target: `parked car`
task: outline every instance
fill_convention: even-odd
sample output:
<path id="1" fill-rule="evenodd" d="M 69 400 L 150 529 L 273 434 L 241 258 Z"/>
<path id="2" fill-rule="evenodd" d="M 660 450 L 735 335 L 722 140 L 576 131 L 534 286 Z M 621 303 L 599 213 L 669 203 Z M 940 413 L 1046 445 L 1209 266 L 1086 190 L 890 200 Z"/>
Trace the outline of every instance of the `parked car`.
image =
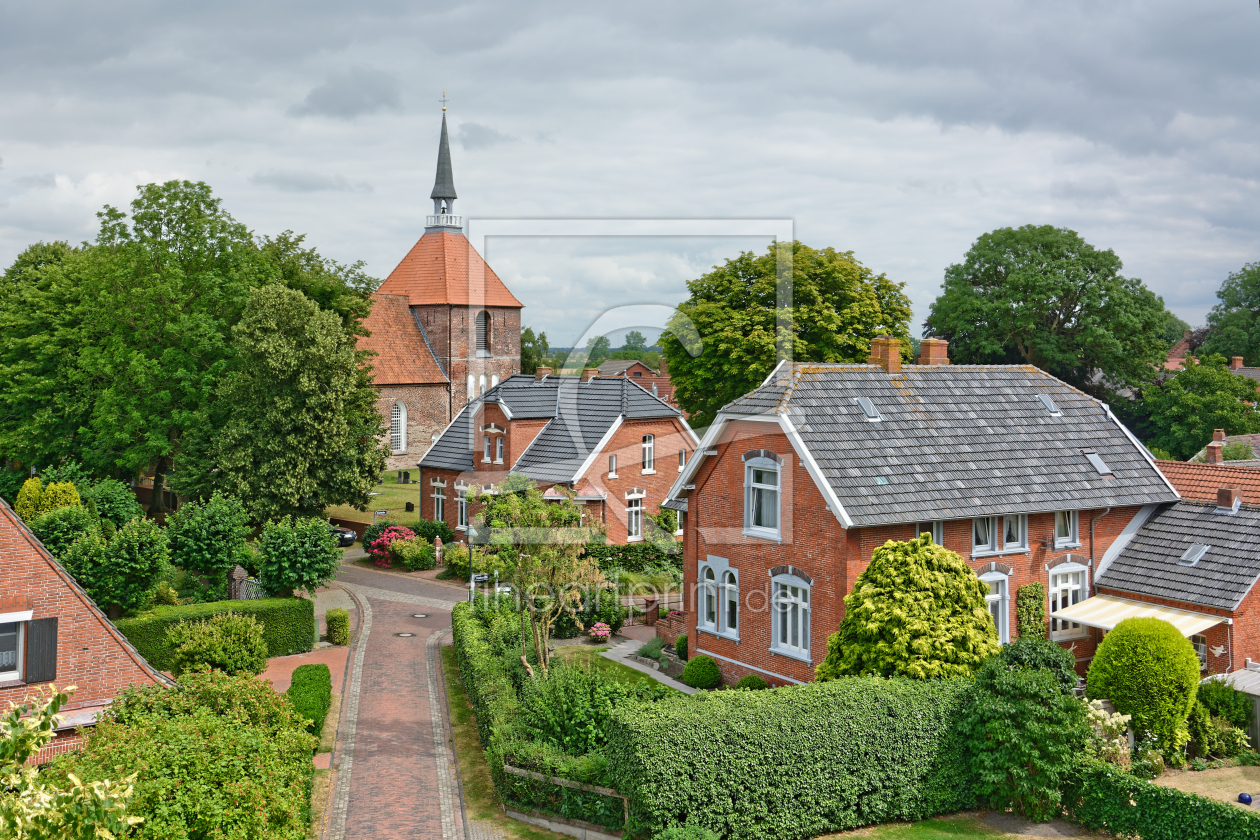
<path id="1" fill-rule="evenodd" d="M 330 532 L 336 539 L 339 547 L 348 547 L 353 545 L 358 539 L 358 535 L 354 530 L 337 526 L 330 525 Z"/>

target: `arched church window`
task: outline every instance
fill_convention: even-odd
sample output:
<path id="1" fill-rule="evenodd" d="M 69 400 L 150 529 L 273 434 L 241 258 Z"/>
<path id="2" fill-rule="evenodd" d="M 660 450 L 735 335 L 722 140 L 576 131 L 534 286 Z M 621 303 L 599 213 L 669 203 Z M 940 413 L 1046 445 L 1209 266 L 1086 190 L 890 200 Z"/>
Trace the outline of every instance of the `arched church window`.
<path id="1" fill-rule="evenodd" d="M 469 375 L 467 378 L 467 388 L 468 398 L 471 399 L 476 396 L 476 385 L 474 375 Z"/>

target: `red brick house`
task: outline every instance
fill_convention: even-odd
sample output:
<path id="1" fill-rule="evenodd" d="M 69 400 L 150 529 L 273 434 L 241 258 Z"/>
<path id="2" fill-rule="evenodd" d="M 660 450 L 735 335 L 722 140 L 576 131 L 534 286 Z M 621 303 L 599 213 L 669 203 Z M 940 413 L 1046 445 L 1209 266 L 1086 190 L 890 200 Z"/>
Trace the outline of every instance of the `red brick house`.
<path id="1" fill-rule="evenodd" d="M 521 305 L 463 235 L 462 217 L 452 214 L 456 198 L 445 115 L 442 124 L 436 180 L 432 195 L 434 214 L 428 216 L 424 234 L 373 295 L 374 306 L 364 325 L 371 334 L 361 339 L 358 347 L 377 353 L 373 362 L 379 409 L 386 425 L 391 454 L 387 469 L 408 469 L 468 401 L 520 369 Z"/>
<path id="2" fill-rule="evenodd" d="M 1089 598 L 1096 564 L 1117 550 L 1161 504 L 1179 500 L 1150 455 L 1101 403 L 1032 366 L 950 366 L 944 340 L 925 339 L 920 364 L 902 367 L 896 340 L 881 336 L 873 342 L 871 364 L 781 364 L 761 387 L 722 409 L 672 490 L 669 506 L 684 509 L 684 575 L 690 650 L 715 657 L 727 682 L 754 672 L 777 684 L 810 681 L 844 615 L 844 599 L 878 547 L 888 540 L 907 540 L 923 532 L 962 556 L 990 589 L 990 609 L 1003 642 L 1015 635 L 1014 596 L 1019 587 L 1037 580 L 1047 585 L 1052 610 Z M 1092 657 L 1099 634 L 1077 623 L 1054 621 L 1052 637 L 1074 652 L 1082 670 Z"/>
<path id="3" fill-rule="evenodd" d="M 644 540 L 652 526 L 647 516 L 658 513 L 671 485 L 690 459 L 698 440 L 679 411 L 624 377 L 604 378 L 587 369 L 581 378 L 552 376 L 548 368 L 541 368 L 536 375 L 513 375 L 465 406 L 417 465 L 420 469 L 422 518 L 443 520 L 460 533 L 466 530 L 472 514 L 465 499 L 473 486 L 492 488 L 509 473 L 528 475 L 555 497 L 560 486 L 577 493 L 576 501 L 584 507 L 584 521 L 604 523 L 610 543 L 622 544 Z"/>
<path id="4" fill-rule="evenodd" d="M 7 702 L 21 702 L 54 681 L 60 690 L 72 685 L 78 688 L 61 713 L 65 719 L 54 740 L 37 757 L 41 763 L 79 743 L 76 727 L 89 726 L 120 690 L 131 684 L 168 684 L 168 680 L 146 662 L 35 537 L 7 503 L 0 501 L 0 708 L 7 708 Z"/>
<path id="5" fill-rule="evenodd" d="M 662 357 L 660 361 L 660 371 L 655 371 L 640 361 L 608 360 L 598 366 L 598 375 L 608 377 L 625 377 L 633 379 L 640 386 L 670 405 L 677 406 L 674 394 L 674 389 L 669 376 L 666 360 Z"/>

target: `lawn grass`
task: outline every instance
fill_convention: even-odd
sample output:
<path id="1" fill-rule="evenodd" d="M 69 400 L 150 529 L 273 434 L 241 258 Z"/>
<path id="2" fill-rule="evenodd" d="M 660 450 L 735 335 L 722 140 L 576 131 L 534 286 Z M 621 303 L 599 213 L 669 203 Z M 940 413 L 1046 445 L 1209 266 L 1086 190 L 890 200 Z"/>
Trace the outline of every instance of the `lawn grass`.
<path id="1" fill-rule="evenodd" d="M 564 840 L 563 836 L 510 819 L 504 813 L 496 793 L 478 734 L 475 715 L 460 680 L 457 660 L 453 646 L 445 645 L 441 650 L 444 677 L 448 699 L 455 753 L 459 769 L 465 808 L 469 819 L 491 823 L 508 837 L 524 840 Z"/>
<path id="2" fill-rule="evenodd" d="M 370 498 L 367 511 L 360 511 L 348 505 L 329 506 L 324 512 L 325 516 L 370 523 L 373 521 L 373 511 L 378 510 L 389 510 L 389 517 L 402 524 L 417 522 L 419 517 L 417 512 L 406 513 L 405 508 L 406 502 L 418 503 L 421 486 L 417 484 L 403 485 L 391 480 L 396 474 L 386 472 L 386 481 L 373 487 L 371 492 L 380 494 Z"/>
<path id="3" fill-rule="evenodd" d="M 341 695 L 333 693 L 331 697 L 330 706 L 320 736 L 320 744 L 315 752 L 322 753 L 332 752 L 335 746 L 341 702 Z"/>
<path id="4" fill-rule="evenodd" d="M 313 774 L 310 805 L 311 824 L 308 833 L 308 840 L 319 840 L 322 830 L 326 807 L 328 802 L 333 771 L 325 769 L 314 769 Z"/>
<path id="5" fill-rule="evenodd" d="M 890 824 L 861 829 L 849 832 L 826 835 L 816 840 L 885 840 L 958 840 L 962 838 L 1016 838 L 1020 836 L 985 826 L 977 814 L 957 814 L 951 816 L 927 820 L 911 824 Z"/>
<path id="6" fill-rule="evenodd" d="M 603 651 L 609 650 L 609 646 L 571 645 L 557 646 L 554 656 L 571 663 L 592 667 L 613 679 L 619 682 L 630 684 L 661 684 L 651 676 L 599 655 Z M 671 691 L 678 691 L 669 686 Z"/>
<path id="7" fill-rule="evenodd" d="M 1237 796 L 1244 791 L 1255 797 L 1260 796 L 1260 766 L 1233 766 L 1201 771 L 1169 772 L 1154 780 L 1155 784 L 1227 802 L 1248 811 L 1256 810 L 1251 806 L 1247 806 L 1237 802 Z"/>

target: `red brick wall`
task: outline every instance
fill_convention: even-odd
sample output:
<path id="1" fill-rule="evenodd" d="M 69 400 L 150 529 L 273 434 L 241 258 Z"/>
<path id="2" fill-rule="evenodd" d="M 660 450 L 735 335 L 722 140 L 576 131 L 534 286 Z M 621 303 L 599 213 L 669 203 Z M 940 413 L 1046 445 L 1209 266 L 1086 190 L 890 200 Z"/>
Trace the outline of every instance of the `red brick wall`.
<path id="1" fill-rule="evenodd" d="M 520 369 L 520 310 L 513 308 L 485 307 L 490 319 L 489 358 L 475 358 L 475 318 L 477 309 L 440 304 L 413 307 L 419 316 L 435 353 L 450 380 L 448 399 L 448 422 L 468 401 L 467 375 L 472 374 L 479 389 L 479 377 L 485 374 L 488 389 L 495 375 L 501 381 Z"/>
<path id="2" fill-rule="evenodd" d="M 694 453 L 694 442 L 679 419 L 667 417 L 649 420 L 633 420 L 624 422 L 580 478 L 589 480 L 592 487 L 607 493 L 607 534 L 609 543 L 626 544 L 628 540 L 627 503 L 626 493 L 635 488 L 647 491 L 642 504 L 645 516 L 658 514 L 672 484 L 678 477 L 678 450 L 685 450 L 688 462 Z M 642 437 L 649 434 L 655 435 L 655 472 L 645 474 L 642 465 Z M 617 454 L 617 478 L 609 478 L 608 455 Z"/>
<path id="3" fill-rule="evenodd" d="M 74 685 L 77 689 L 64 709 L 69 713 L 81 708 L 107 705 L 119 691 L 128 685 L 164 683 L 162 679 L 125 640 L 65 571 L 43 549 L 8 505 L 0 502 L 0 594 L 6 605 L 5 610 L 33 610 L 33 619 L 58 617 L 56 686 L 63 688 Z M 46 685 L 9 682 L 0 683 L 0 708 L 32 696 Z"/>
<path id="4" fill-rule="evenodd" d="M 844 530 L 777 425 L 739 421 L 728 426 L 716 446 L 720 455 L 705 461 L 695 478 L 696 490 L 690 494 L 684 549 L 684 577 L 693 651 L 702 650 L 733 662 L 718 660 L 728 683 L 750 672 L 748 666 L 761 669 L 761 675 L 775 683 L 774 675 L 801 682 L 812 680 L 814 667 L 826 656 L 827 637 L 837 629 L 844 613 L 843 598 L 869 563 L 874 550 L 888 540 L 912 539 L 915 526 L 908 524 Z M 963 556 L 974 570 L 995 561 L 1010 566 L 1008 610 L 1010 637 L 1016 636 L 1015 594 L 1019 587 L 1036 580 L 1048 584 L 1047 564 L 1070 553 L 1086 562 L 1089 555 L 1089 521 L 1101 511 L 1080 511 L 1080 548 L 1048 551 L 1043 540 L 1053 535 L 1054 514 L 1035 514 L 1028 516 L 1028 552 L 972 557 L 971 519 L 944 522 L 943 544 Z M 810 662 L 770 652 L 770 568 L 781 565 L 792 565 L 812 576 Z M 744 465 L 741 456 L 751 449 L 768 449 L 783 458 L 781 521 L 782 543 L 743 535 Z M 696 586 L 698 562 L 708 554 L 726 558 L 739 573 L 741 612 L 738 642 L 697 629 Z M 1140 508 L 1114 509 L 1096 523 L 1095 555 L 1099 559 Z M 1082 674 L 1096 647 L 1095 631 L 1086 631 L 1081 637 L 1060 642 L 1074 652 Z"/>
<path id="5" fill-rule="evenodd" d="M 382 440 L 388 447 L 390 440 L 390 425 L 394 403 L 401 400 L 407 411 L 407 445 L 404 451 L 388 456 L 386 464 L 386 470 L 414 470 L 415 464 L 432 443 L 433 435 L 442 431 L 450 421 L 449 408 L 449 392 L 446 385 L 438 384 L 404 386 L 396 385 L 378 386 L 377 406 L 385 428 Z"/>

